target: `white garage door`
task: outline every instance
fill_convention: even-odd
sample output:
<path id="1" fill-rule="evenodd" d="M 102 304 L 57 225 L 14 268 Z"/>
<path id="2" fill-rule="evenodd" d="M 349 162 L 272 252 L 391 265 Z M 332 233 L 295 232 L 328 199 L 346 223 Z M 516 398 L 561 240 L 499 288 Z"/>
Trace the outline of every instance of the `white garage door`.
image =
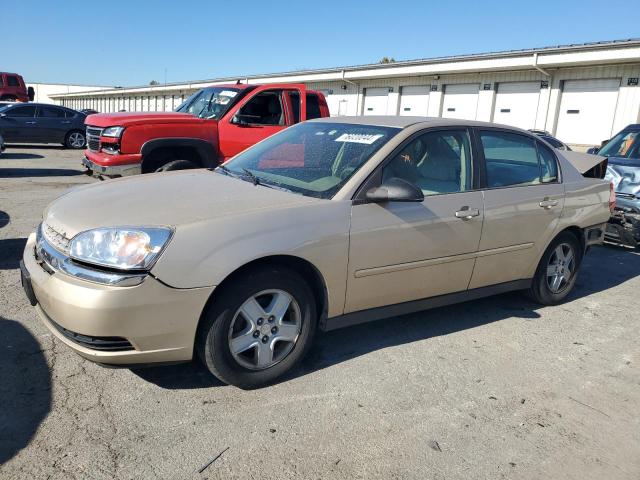
<path id="1" fill-rule="evenodd" d="M 382 88 L 366 88 L 364 102 L 364 115 L 387 115 L 387 110 L 389 87 L 384 87 Z"/>
<path id="2" fill-rule="evenodd" d="M 444 95 L 442 117 L 447 118 L 453 118 L 473 120 L 476 118 L 479 88 L 479 84 L 461 84 L 457 85 L 446 85 Z"/>
<path id="3" fill-rule="evenodd" d="M 401 91 L 400 108 L 400 116 L 427 116 L 429 100 L 429 86 L 403 86 Z"/>
<path id="4" fill-rule="evenodd" d="M 494 122 L 510 125 L 525 129 L 534 129 L 540 94 L 540 82 L 510 82 L 499 84 L 495 102 L 494 117 Z"/>
<path id="5" fill-rule="evenodd" d="M 595 145 L 611 137 L 614 118 L 620 83 L 620 79 L 593 79 L 589 80 L 579 80 L 565 81 L 561 101 L 556 136 L 565 143 L 587 145 Z"/>

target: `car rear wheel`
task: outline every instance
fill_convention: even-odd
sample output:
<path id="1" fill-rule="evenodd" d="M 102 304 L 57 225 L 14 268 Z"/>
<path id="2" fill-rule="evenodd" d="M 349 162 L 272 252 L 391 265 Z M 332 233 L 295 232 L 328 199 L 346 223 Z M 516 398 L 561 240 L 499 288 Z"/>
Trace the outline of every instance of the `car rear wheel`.
<path id="1" fill-rule="evenodd" d="M 187 160 L 174 160 L 166 163 L 156 169 L 155 172 L 162 172 L 179 170 L 192 169 L 198 168 L 198 166 L 192 162 Z"/>
<path id="2" fill-rule="evenodd" d="M 256 388 L 271 383 L 292 369 L 304 356 L 314 337 L 316 326 L 316 308 L 313 295 L 306 282 L 296 273 L 283 267 L 270 267 L 249 272 L 219 292 L 217 298 L 206 312 L 198 332 L 197 349 L 200 358 L 210 371 L 223 382 L 243 388 Z"/>
<path id="3" fill-rule="evenodd" d="M 80 131 L 73 131 L 68 133 L 65 139 L 65 144 L 68 148 L 75 149 L 83 149 L 86 145 L 86 141 L 85 134 Z"/>
<path id="4" fill-rule="evenodd" d="M 535 301 L 544 305 L 554 305 L 564 300 L 574 287 L 582 258 L 582 252 L 579 242 L 575 236 L 568 232 L 564 232 L 555 239 L 546 250 L 540 261 L 528 295 Z"/>

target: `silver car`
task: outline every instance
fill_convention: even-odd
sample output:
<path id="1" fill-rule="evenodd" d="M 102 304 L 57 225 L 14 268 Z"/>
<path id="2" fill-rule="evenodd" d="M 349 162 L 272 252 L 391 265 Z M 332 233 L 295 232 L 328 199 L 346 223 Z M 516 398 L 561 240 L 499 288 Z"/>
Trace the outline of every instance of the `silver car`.
<path id="1" fill-rule="evenodd" d="M 197 355 L 220 380 L 243 387 L 256 387 L 272 382 L 294 367 L 310 346 L 317 329 L 329 330 L 513 290 L 523 290 L 541 304 L 561 303 L 572 290 L 587 247 L 602 241 L 611 206 L 610 184 L 589 174 L 603 158 L 555 150 L 529 132 L 505 126 L 470 121 L 403 117 L 322 118 L 298 124 L 257 144 L 214 170 L 191 170 L 128 178 L 81 187 L 53 202 L 44 212 L 42 223 L 27 241 L 22 268 L 24 290 L 45 324 L 58 339 L 84 357 L 101 363 L 125 365 L 187 361 Z"/>

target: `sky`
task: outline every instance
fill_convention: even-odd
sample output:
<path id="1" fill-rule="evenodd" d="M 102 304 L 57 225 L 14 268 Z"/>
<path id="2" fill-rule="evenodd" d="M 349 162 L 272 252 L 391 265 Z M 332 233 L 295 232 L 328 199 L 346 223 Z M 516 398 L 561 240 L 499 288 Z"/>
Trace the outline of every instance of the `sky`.
<path id="1" fill-rule="evenodd" d="M 466 0 L 432 1 L 370 1 L 326 0 L 321 2 L 182 0 L 178 1 L 112 0 L 105 2 L 66 0 L 0 0 L 0 71 L 18 72 L 29 82 L 124 86 L 145 85 L 154 80 L 163 83 L 278 72 L 305 69 L 375 63 L 385 56 L 403 60 L 640 37 L 640 9 L 631 1 L 603 0 L 471 1 Z"/>

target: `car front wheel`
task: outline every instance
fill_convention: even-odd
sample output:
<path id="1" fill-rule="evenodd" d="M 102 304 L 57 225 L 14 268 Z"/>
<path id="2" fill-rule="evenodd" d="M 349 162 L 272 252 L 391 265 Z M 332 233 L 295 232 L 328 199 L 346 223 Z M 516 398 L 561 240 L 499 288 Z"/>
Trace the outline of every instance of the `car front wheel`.
<path id="1" fill-rule="evenodd" d="M 578 240 L 572 233 L 564 232 L 557 237 L 549 246 L 542 257 L 539 264 L 529 292 L 530 297 L 537 302 L 546 305 L 558 304 L 566 298 L 574 287 L 582 258 L 582 250 Z"/>
<path id="2" fill-rule="evenodd" d="M 216 298 L 205 314 L 198 333 L 197 348 L 200 358 L 210 371 L 223 382 L 243 388 L 256 388 L 271 383 L 292 369 L 304 356 L 314 337 L 316 326 L 316 308 L 313 294 L 304 279 L 294 271 L 281 267 L 269 267 L 249 272 L 229 284 L 218 293 Z"/>

